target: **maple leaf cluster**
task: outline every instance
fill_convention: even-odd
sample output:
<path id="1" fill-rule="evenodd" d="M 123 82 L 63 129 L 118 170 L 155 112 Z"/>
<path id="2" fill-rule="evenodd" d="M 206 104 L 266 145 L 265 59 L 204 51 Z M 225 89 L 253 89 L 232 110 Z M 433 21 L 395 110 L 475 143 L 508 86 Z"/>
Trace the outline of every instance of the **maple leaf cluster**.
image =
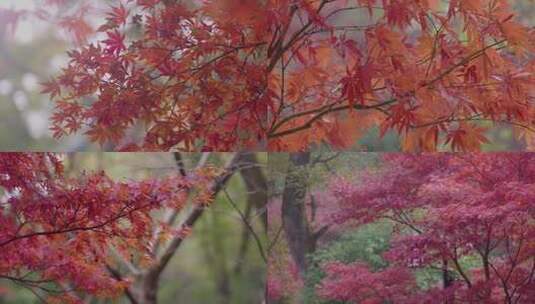
<path id="1" fill-rule="evenodd" d="M 0 188 L 4 196 L 0 204 L 0 279 L 7 279 L 31 289 L 60 296 L 54 300 L 77 302 L 76 292 L 82 292 L 105 298 L 119 296 L 130 283 L 130 278 L 116 279 L 107 269 L 117 262 L 112 252 L 130 261 L 139 260 L 141 265 L 151 265 L 150 249 L 154 228 L 162 224 L 154 222 L 151 212 L 164 208 L 180 211 L 186 203 L 187 193 L 194 189 L 203 199 L 199 203 L 207 204 L 207 197 L 211 196 L 207 186 L 213 175 L 205 169 L 187 177 L 170 176 L 165 178 L 123 182 L 115 182 L 103 173 L 87 174 L 74 178 L 64 176 L 61 157 L 57 154 L 21 153 L 0 153 Z M 162 235 L 172 233 L 167 227 L 161 227 Z"/>
<path id="2" fill-rule="evenodd" d="M 327 277 L 322 281 L 322 285 L 319 294 L 320 296 L 338 301 L 353 303 L 381 304 L 387 301 L 393 303 L 405 303 L 410 296 L 411 291 L 416 288 L 415 282 L 410 273 L 407 269 L 399 267 L 392 267 L 384 271 L 378 272 L 371 272 L 366 264 L 355 263 L 350 265 L 346 265 L 339 262 L 333 262 L 323 266 Z"/>
<path id="3" fill-rule="evenodd" d="M 481 122 L 506 123 L 512 125 L 519 137 L 533 129 L 533 30 L 527 26 L 519 23 L 507 0 L 490 1 L 372 0 L 344 1 L 302 1 L 277 1 L 276 11 L 280 17 L 276 22 L 269 49 L 269 87 L 271 91 L 271 116 L 268 136 L 270 150 L 304 150 L 312 144 L 326 142 L 338 148 L 349 148 L 373 126 L 379 127 L 382 135 L 393 129 L 401 135 L 404 150 L 436 150 L 444 146 L 457 150 L 478 150 L 487 140 Z"/>
<path id="4" fill-rule="evenodd" d="M 113 142 L 123 150 L 212 150 L 227 151 L 242 147 L 255 147 L 263 136 L 266 119 L 267 101 L 265 96 L 266 76 L 258 54 L 268 30 L 267 19 L 263 14 L 264 6 L 252 1 L 207 1 L 197 4 L 173 1 L 137 1 L 128 8 L 122 4 L 111 8 L 105 23 L 97 29 L 107 38 L 69 52 L 70 63 L 57 78 L 45 83 L 43 91 L 56 99 L 56 111 L 52 118 L 52 128 L 56 138 L 82 130 L 93 142 Z M 140 125 L 144 132 L 140 141 L 135 141 L 131 131 Z"/>
<path id="5" fill-rule="evenodd" d="M 474 150 L 487 141 L 480 121 L 512 124 L 520 137 L 532 127 L 533 102 L 531 98 L 532 76 L 533 31 L 516 20 L 507 0 L 464 1 L 400 0 L 393 1 L 359 0 L 356 6 L 345 0 L 297 1 L 269 0 L 182 2 L 137 0 L 126 8 L 123 4 L 111 8 L 106 22 L 98 29 L 108 37 L 69 53 L 71 61 L 58 78 L 45 84 L 44 92 L 57 100 L 52 129 L 57 137 L 83 130 L 92 141 L 117 143 L 122 149 L 169 150 L 227 150 L 267 146 L 271 150 L 300 151 L 315 143 L 326 142 L 336 147 L 348 148 L 372 126 L 379 126 L 383 134 L 389 130 L 396 130 L 404 138 L 404 149 L 436 150 L 442 143 L 454 150 Z M 135 125 L 143 125 L 143 139 L 136 141 L 128 131 Z"/>
<path id="6" fill-rule="evenodd" d="M 69 52 L 70 62 L 56 78 L 44 83 L 43 93 L 48 93 L 57 102 L 51 128 L 57 138 L 81 131 L 96 143 L 112 142 L 118 150 L 229 150 L 265 148 L 274 151 L 297 151 L 319 143 L 327 143 L 338 148 L 349 148 L 373 126 L 379 127 L 382 135 L 393 129 L 402 137 L 404 150 L 436 150 L 444 146 L 456 150 L 478 150 L 487 140 L 482 122 L 511 125 L 518 137 L 532 145 L 533 115 L 533 29 L 519 22 L 508 0 L 447 1 L 425 0 L 357 0 L 357 6 L 346 0 L 284 0 L 154 1 L 139 0 L 122 2 L 110 8 L 98 30 L 105 37 L 92 44 L 85 44 L 93 29 L 86 19 L 91 9 L 85 3 L 75 12 L 53 21 L 70 32 L 81 47 Z M 18 13 L 5 11 L 7 23 L 14 23 L 19 17 Z M 55 16 L 40 8 L 35 14 L 52 21 Z M 46 3 L 59 8 L 66 2 L 53 0 Z"/>
<path id="7" fill-rule="evenodd" d="M 234 1 L 226 0 L 187 4 L 161 1 L 137 1 L 127 9 L 123 4 L 110 8 L 106 22 L 98 28 L 108 37 L 70 53 L 71 63 L 56 80 L 45 83 L 43 91 L 58 99 L 52 127 L 56 137 L 77 132 L 83 127 L 90 140 L 98 142 L 112 141 L 127 149 L 166 150 L 173 148 L 188 150 L 232 150 L 239 147 L 254 148 L 268 144 L 269 150 L 300 150 L 323 140 L 337 147 L 348 147 L 374 124 L 380 126 L 383 134 L 390 129 L 396 129 L 405 138 L 405 148 L 435 150 L 439 143 L 448 144 L 455 150 L 474 150 L 487 141 L 478 121 L 505 122 L 515 126 L 521 135 L 532 126 L 528 116 L 532 111 L 530 96 L 531 73 L 532 31 L 516 21 L 507 1 L 449 2 L 423 1 L 358 1 L 358 7 L 341 0 L 301 1 Z M 80 24 L 80 15 L 61 20 L 61 26 L 70 28 L 79 41 L 83 41 L 90 31 L 88 23 Z M 128 130 L 139 123 L 144 125 L 143 140 L 134 144 Z"/>
<path id="8" fill-rule="evenodd" d="M 389 263 L 389 267 L 374 273 L 358 262 L 346 265 L 336 262 L 325 265 L 326 278 L 318 288 L 318 294 L 325 298 L 352 302 L 381 303 L 388 301 L 404 303 L 426 303 L 440 299 L 447 302 L 472 303 L 527 303 L 534 297 L 535 253 L 535 210 L 533 205 L 535 174 L 535 155 L 507 153 L 495 154 L 426 154 L 418 155 L 400 154 L 384 155 L 386 166 L 378 172 L 365 174 L 356 182 L 335 178 L 330 189 L 339 200 L 340 211 L 332 217 L 335 222 L 360 225 L 385 220 L 394 224 L 392 247 L 382 255 Z M 416 281 L 413 270 L 419 269 L 440 269 L 447 278 L 442 285 L 425 290 L 414 288 Z M 463 262 L 470 258 L 477 260 L 477 265 L 468 266 Z"/>

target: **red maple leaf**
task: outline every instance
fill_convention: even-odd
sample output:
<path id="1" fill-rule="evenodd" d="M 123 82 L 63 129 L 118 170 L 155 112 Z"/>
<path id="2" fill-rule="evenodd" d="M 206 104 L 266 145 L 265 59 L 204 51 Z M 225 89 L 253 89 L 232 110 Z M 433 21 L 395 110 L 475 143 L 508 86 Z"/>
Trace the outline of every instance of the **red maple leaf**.
<path id="1" fill-rule="evenodd" d="M 105 50 L 109 53 L 117 55 L 122 51 L 127 49 L 124 43 L 125 36 L 122 34 L 117 30 L 116 30 L 112 32 L 107 32 L 108 39 L 104 40 L 103 42 L 106 46 Z"/>
<path id="2" fill-rule="evenodd" d="M 41 91 L 42 94 L 50 94 L 50 97 L 53 98 L 60 95 L 61 93 L 61 88 L 57 80 L 55 79 L 51 79 L 51 80 L 40 84 L 43 87 Z"/>

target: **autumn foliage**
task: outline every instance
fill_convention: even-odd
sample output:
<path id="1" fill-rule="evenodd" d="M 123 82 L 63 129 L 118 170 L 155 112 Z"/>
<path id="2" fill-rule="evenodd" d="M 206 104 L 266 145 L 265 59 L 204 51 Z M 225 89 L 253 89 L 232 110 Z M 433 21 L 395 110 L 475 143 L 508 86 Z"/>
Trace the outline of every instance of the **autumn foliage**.
<path id="1" fill-rule="evenodd" d="M 57 137 L 82 131 L 94 142 L 113 142 L 121 149 L 170 150 L 227 150 L 265 147 L 272 151 L 296 151 L 324 141 L 337 148 L 349 148 L 373 126 L 379 127 L 382 134 L 393 129 L 401 135 L 405 150 L 435 150 L 443 146 L 456 150 L 477 150 L 486 140 L 484 122 L 510 124 L 517 136 L 531 142 L 528 130 L 532 129 L 533 31 L 518 21 L 507 0 L 447 1 L 417 0 L 333 0 L 153 1 L 137 0 L 119 4 L 109 9 L 106 22 L 98 29 L 105 38 L 70 52 L 70 63 L 57 78 L 45 84 L 44 91 L 57 101 L 52 127 Z M 134 136 L 133 125 L 143 129 L 141 138 Z"/>
<path id="2" fill-rule="evenodd" d="M 378 126 L 383 134 L 392 129 L 402 136 L 404 150 L 435 150 L 443 144 L 454 150 L 477 150 L 486 140 L 480 121 L 504 122 L 514 125 L 520 135 L 532 126 L 533 107 L 531 97 L 532 77 L 533 31 L 517 22 L 508 0 L 453 1 L 413 0 L 388 1 L 360 0 L 351 1 L 276 1 L 283 16 L 272 37 L 270 83 L 274 112 L 269 134 L 271 150 L 300 150 L 311 144 L 326 141 L 337 147 L 348 148 L 372 126 Z"/>
<path id="3" fill-rule="evenodd" d="M 349 223 L 359 226 L 378 221 L 387 221 L 394 225 L 391 247 L 383 256 L 390 266 L 373 272 L 365 263 L 344 264 L 336 261 L 323 265 L 326 277 L 317 288 L 318 295 L 324 298 L 352 303 L 491 303 L 529 303 L 534 297 L 535 256 L 534 187 L 535 175 L 534 154 L 438 154 L 406 155 L 398 154 L 385 156 L 386 167 L 378 172 L 367 172 L 356 182 L 336 178 L 330 189 L 339 201 L 340 212 L 332 217 L 336 223 Z M 441 274 L 442 279 L 428 289 L 417 289 L 416 272 L 424 269 L 434 269 Z"/>
<path id="4" fill-rule="evenodd" d="M 178 235 L 183 239 L 188 235 L 190 227 L 181 227 L 176 231 L 152 219 L 151 212 L 164 208 L 180 211 L 185 205 L 188 192 L 195 190 L 195 204 L 210 204 L 212 197 L 209 188 L 205 187 L 212 178 L 214 172 L 205 169 L 187 177 L 171 177 L 140 181 L 118 182 L 112 180 L 103 173 L 87 174 L 74 178 L 65 177 L 61 157 L 56 154 L 33 154 L 14 153 L 0 155 L 0 188 L 4 196 L 0 204 L 0 279 L 6 279 L 30 289 L 37 294 L 44 294 L 59 302 L 78 301 L 77 294 L 83 293 L 105 298 L 120 296 L 133 278 L 125 277 L 119 279 L 109 270 L 116 267 L 121 258 L 146 267 L 152 264 L 151 247 L 155 229 L 159 231 L 157 237 L 162 238 Z"/>
<path id="5" fill-rule="evenodd" d="M 105 22 L 98 30 L 107 38 L 69 52 L 71 60 L 60 76 L 44 85 L 44 91 L 56 99 L 56 111 L 52 119 L 52 128 L 56 137 L 80 131 L 84 127 L 85 134 L 94 142 L 113 142 L 122 150 L 169 150 L 173 148 L 183 150 L 213 150 L 228 151 L 234 148 L 257 146 L 262 140 L 266 123 L 266 77 L 260 51 L 268 34 L 267 17 L 255 1 L 210 1 L 189 5 L 184 1 L 138 1 L 127 9 L 122 3 L 110 9 Z M 129 132 L 135 124 L 144 130 L 141 140 L 135 142 Z"/>

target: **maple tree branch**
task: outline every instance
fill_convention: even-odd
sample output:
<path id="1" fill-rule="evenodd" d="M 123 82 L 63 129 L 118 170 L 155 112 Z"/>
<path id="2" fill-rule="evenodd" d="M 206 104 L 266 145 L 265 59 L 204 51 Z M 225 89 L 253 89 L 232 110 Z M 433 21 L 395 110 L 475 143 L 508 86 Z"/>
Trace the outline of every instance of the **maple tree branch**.
<path id="1" fill-rule="evenodd" d="M 523 279 L 521 283 L 516 286 L 513 290 L 511 294 L 511 295 L 513 298 L 515 294 L 519 288 L 527 286 L 531 283 L 535 275 L 535 257 L 533 257 L 532 260 L 532 265 L 528 275 L 527 275 L 525 279 Z M 513 303 L 517 303 L 519 299 L 518 297 L 517 300 Z"/>
<path id="2" fill-rule="evenodd" d="M 391 99 L 384 102 L 378 104 L 372 105 L 366 105 L 358 104 L 352 105 L 346 104 L 348 105 L 333 106 L 336 104 L 332 104 L 315 109 L 306 111 L 288 116 L 275 126 L 273 130 L 268 134 L 268 138 L 274 138 L 283 136 L 304 130 L 310 128 L 314 122 L 318 120 L 327 114 L 341 111 L 350 109 L 363 110 L 368 110 L 379 109 L 384 106 L 391 104 L 397 101 L 397 99 Z M 279 128 L 285 123 L 291 120 L 296 118 L 315 113 L 319 113 L 300 126 L 290 129 L 279 132 L 274 132 Z"/>
<path id="3" fill-rule="evenodd" d="M 511 303 L 511 297 L 512 297 L 509 291 L 508 283 L 506 279 L 504 279 L 500 274 L 500 272 L 491 262 L 490 266 L 493 270 L 500 281 L 503 290 L 507 300 L 508 300 L 507 303 Z M 512 271 L 513 267 L 509 270 Z"/>
<path id="4" fill-rule="evenodd" d="M 91 231 L 95 231 L 100 228 L 104 227 L 122 218 L 127 216 L 133 212 L 138 211 L 145 208 L 150 206 L 152 204 L 147 204 L 129 211 L 125 213 L 121 213 L 131 206 L 131 205 L 124 206 L 119 214 L 110 218 L 106 221 L 89 226 L 81 226 L 62 229 L 52 230 L 48 231 L 34 232 L 18 236 L 15 236 L 0 243 L 0 248 L 18 240 L 40 236 L 47 236 L 67 233 L 72 232 Z"/>
<path id="5" fill-rule="evenodd" d="M 245 49 L 251 48 L 253 49 L 266 44 L 265 42 L 261 42 L 250 45 L 239 46 L 233 47 L 229 50 L 220 54 L 217 56 L 203 63 L 199 66 L 189 68 L 186 70 L 193 71 L 198 71 L 203 69 L 207 66 L 216 62 L 231 54 L 239 51 Z"/>
<path id="6" fill-rule="evenodd" d="M 422 234 L 424 232 L 412 224 L 411 225 L 410 221 L 399 214 L 398 213 L 399 218 L 398 218 L 391 216 L 387 216 L 389 215 L 382 216 L 386 219 L 388 219 L 400 224 L 404 225 L 411 229 L 418 234 Z"/>
<path id="7" fill-rule="evenodd" d="M 158 260 L 155 266 L 151 267 L 148 271 L 148 277 L 157 278 L 167 265 L 184 240 L 186 236 L 176 236 L 170 243 Z M 214 197 L 220 192 L 229 180 L 239 168 L 242 154 L 240 153 L 235 153 L 226 165 L 225 168 L 225 173 L 215 180 L 210 187 Z M 196 205 L 179 227 L 186 228 L 191 228 L 203 214 L 206 208 L 204 205 Z"/>
<path id="8" fill-rule="evenodd" d="M 357 104 L 352 106 L 348 105 L 333 107 L 336 104 L 331 104 L 315 109 L 305 111 L 291 115 L 274 124 L 267 138 L 275 138 L 284 136 L 310 128 L 314 122 L 321 118 L 324 115 L 334 112 L 341 111 L 353 108 L 359 110 L 379 109 L 383 106 L 396 102 L 398 100 L 394 98 L 376 105 L 366 106 Z M 506 42 L 507 40 L 503 39 L 487 46 L 471 54 L 456 64 L 453 65 L 425 84 L 421 87 L 429 87 L 436 83 L 459 67 L 484 54 L 486 50 Z M 307 115 L 320 112 L 318 114 L 300 126 L 280 132 L 275 132 L 284 124 L 296 118 Z"/>
<path id="9" fill-rule="evenodd" d="M 284 45 L 281 43 L 275 51 L 267 67 L 267 72 L 270 73 L 274 68 L 278 62 L 285 52 L 293 46 L 295 42 L 299 40 L 301 35 L 314 23 L 310 17 L 308 22 L 299 30 L 292 35 L 287 43 Z M 333 1 L 327 0 L 322 0 L 317 9 L 315 14 L 318 14 L 322 10 L 324 6 Z M 281 41 L 285 39 L 282 36 Z"/>
<path id="10" fill-rule="evenodd" d="M 278 39 L 276 35 L 273 36 L 273 40 L 270 43 L 268 47 L 267 53 L 268 57 L 269 57 L 274 49 L 278 49 L 283 42 L 284 38 L 285 38 L 288 31 L 292 22 L 294 16 L 298 8 L 294 3 L 290 9 L 289 15 L 288 22 L 284 27 L 280 34 Z"/>
<path id="11" fill-rule="evenodd" d="M 247 195 L 245 205 L 245 209 L 242 213 L 245 218 L 250 221 L 254 221 L 261 220 L 262 231 L 265 235 L 268 229 L 267 210 L 267 181 L 257 155 L 251 154 L 245 155 L 245 161 L 251 164 L 250 168 L 245 168 L 240 171 L 241 180 L 243 181 Z M 237 255 L 237 261 L 242 261 L 245 259 L 250 243 L 251 234 L 248 227 L 243 223 L 240 235 L 240 243 Z M 238 275 L 242 272 L 243 263 L 239 262 L 234 264 L 234 273 Z"/>
<path id="12" fill-rule="evenodd" d="M 254 238 L 260 254 L 263 260 L 267 263 L 267 257 L 261 240 L 249 221 L 245 215 L 239 208 L 233 200 L 230 195 L 226 189 L 227 188 L 223 188 L 223 191 L 229 203 L 236 211 L 239 215 L 242 221 L 247 228 L 253 236 L 253 238 Z"/>
<path id="13" fill-rule="evenodd" d="M 470 289 L 472 287 L 472 283 L 471 281 L 465 273 L 462 268 L 458 260 L 457 251 L 455 247 L 454 251 L 454 255 L 455 255 L 452 259 L 452 260 L 454 263 L 456 269 L 463 278 L 467 284 Z"/>
<path id="14" fill-rule="evenodd" d="M 164 217 L 164 222 L 168 225 L 172 225 L 176 220 L 176 219 L 182 210 L 178 210 L 173 208 L 174 209 L 168 209 Z M 152 241 L 154 245 L 152 251 L 155 256 L 157 254 L 161 244 L 158 240 L 158 236 L 162 230 L 158 226 L 153 233 Z M 179 170 L 182 176 L 187 176 L 181 154 L 178 152 L 174 154 L 175 161 Z M 205 166 L 211 154 L 210 152 L 203 152 L 200 159 L 195 166 L 195 171 Z M 188 198 L 192 190 L 188 190 L 187 194 Z"/>
<path id="15" fill-rule="evenodd" d="M 115 248 L 114 246 L 110 244 L 110 246 L 108 246 L 109 249 L 116 259 L 119 260 L 119 263 L 123 264 L 128 270 L 131 274 L 136 275 L 140 274 L 141 271 L 134 265 L 129 261 L 122 256 Z"/>
<path id="16" fill-rule="evenodd" d="M 205 152 L 201 154 L 201 158 L 200 159 L 197 163 L 194 170 L 196 170 L 200 169 L 206 165 L 211 154 L 210 152 Z M 177 217 L 181 210 L 177 210 L 173 209 L 170 214 L 168 214 L 165 221 L 168 225 L 172 225 L 175 221 Z M 177 166 L 179 166 L 179 170 L 183 170 L 185 169 L 180 169 L 181 167 L 179 163 L 180 162 L 177 162 Z M 184 172 L 186 175 L 185 170 Z M 188 194 L 189 196 L 189 191 Z"/>
<path id="17" fill-rule="evenodd" d="M 173 154 L 174 158 L 179 171 L 183 178 L 187 176 L 185 168 L 185 165 L 183 161 L 182 156 L 180 152 L 176 152 L 174 153 Z"/>
<path id="18" fill-rule="evenodd" d="M 13 281 L 16 285 L 20 286 L 28 290 L 41 302 L 45 304 L 49 304 L 48 303 L 45 298 L 41 295 L 35 290 L 33 289 L 35 288 L 42 289 L 37 286 L 29 285 L 15 281 Z M 47 292 L 49 291 L 44 291 Z"/>
<path id="19" fill-rule="evenodd" d="M 278 242 L 282 234 L 283 228 L 283 227 L 284 226 L 280 225 L 272 240 L 270 240 L 270 241 L 267 248 L 268 255 L 271 255 L 271 253 L 273 249 Z"/>
<path id="20" fill-rule="evenodd" d="M 1 274 L 0 275 L 0 279 L 3 279 L 11 281 L 15 281 L 23 283 L 38 284 L 49 283 L 54 281 L 52 280 L 47 279 L 39 280 L 34 280 L 26 279 L 23 277 L 15 277 L 7 275 Z"/>
<path id="21" fill-rule="evenodd" d="M 484 54 L 486 50 L 487 50 L 503 43 L 507 41 L 508 40 L 505 39 L 498 41 L 487 46 L 477 51 L 464 58 L 459 62 L 458 63 L 451 66 L 447 69 L 431 80 L 423 85 L 425 87 L 429 87 L 436 83 L 459 67 L 466 64 Z"/>
<path id="22" fill-rule="evenodd" d="M 75 290 L 63 289 L 54 289 L 43 286 L 42 284 L 53 283 L 53 280 L 33 280 L 25 279 L 25 276 L 21 277 L 16 277 L 5 275 L 0 275 L 0 279 L 4 279 L 9 281 L 17 285 L 27 289 L 31 291 L 40 301 L 44 303 L 48 303 L 45 298 L 44 298 L 38 293 L 34 289 L 34 288 L 42 291 L 49 294 L 57 294 L 66 293 Z"/>
<path id="23" fill-rule="evenodd" d="M 114 278 L 118 281 L 123 281 L 123 278 L 119 271 L 110 266 L 111 265 L 106 264 L 106 268 Z M 124 292 L 126 296 L 132 304 L 137 304 L 139 303 L 136 299 L 130 288 L 131 287 L 126 287 L 124 291 Z"/>
<path id="24" fill-rule="evenodd" d="M 502 123 L 517 127 L 522 128 L 535 133 L 535 129 L 527 125 L 517 122 L 510 120 L 502 119 L 480 118 L 484 113 L 477 113 L 469 117 L 459 118 L 455 118 L 451 116 L 446 118 L 420 124 L 416 125 L 411 125 L 410 128 L 415 129 L 425 128 L 428 127 L 444 123 L 457 122 L 480 121 L 485 122 Z"/>

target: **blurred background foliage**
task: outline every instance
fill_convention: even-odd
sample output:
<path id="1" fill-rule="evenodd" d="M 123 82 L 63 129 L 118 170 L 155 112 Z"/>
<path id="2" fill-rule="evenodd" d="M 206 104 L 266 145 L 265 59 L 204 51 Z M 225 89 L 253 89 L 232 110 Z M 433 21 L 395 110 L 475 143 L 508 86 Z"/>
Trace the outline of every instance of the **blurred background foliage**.
<path id="1" fill-rule="evenodd" d="M 259 303 L 264 295 L 266 265 L 260 254 L 252 237 L 247 238 L 247 244 L 242 244 L 244 227 L 242 219 L 223 193 L 220 193 L 213 204 L 203 215 L 194 227 L 191 235 L 178 250 L 163 274 L 158 295 L 159 303 L 165 304 L 184 303 L 198 304 L 213 303 L 217 304 L 242 303 Z M 135 180 L 168 175 L 178 173 L 173 155 L 169 153 L 93 153 L 73 153 L 65 155 L 66 175 L 77 176 L 84 172 L 97 172 L 103 170 L 115 180 Z M 26 304 L 41 303 L 30 291 L 8 284 L 0 279 L 0 304 Z M 242 212 L 247 206 L 247 194 L 242 177 L 234 175 L 225 188 L 232 200 Z M 263 214 L 259 211 L 248 220 L 263 242 L 267 241 L 262 219 Z M 221 166 L 231 157 L 231 153 L 212 153 L 209 159 L 210 163 Z M 186 167 L 190 168 L 200 157 L 199 153 L 182 154 Z M 92 299 L 87 304 L 119 303 L 129 303 L 124 297 L 115 301 L 107 301 Z M 267 155 L 260 153 L 256 155 L 261 165 L 265 164 Z M 241 252 L 243 245 L 247 248 L 243 255 Z M 158 218 L 158 213 L 153 218 Z"/>

